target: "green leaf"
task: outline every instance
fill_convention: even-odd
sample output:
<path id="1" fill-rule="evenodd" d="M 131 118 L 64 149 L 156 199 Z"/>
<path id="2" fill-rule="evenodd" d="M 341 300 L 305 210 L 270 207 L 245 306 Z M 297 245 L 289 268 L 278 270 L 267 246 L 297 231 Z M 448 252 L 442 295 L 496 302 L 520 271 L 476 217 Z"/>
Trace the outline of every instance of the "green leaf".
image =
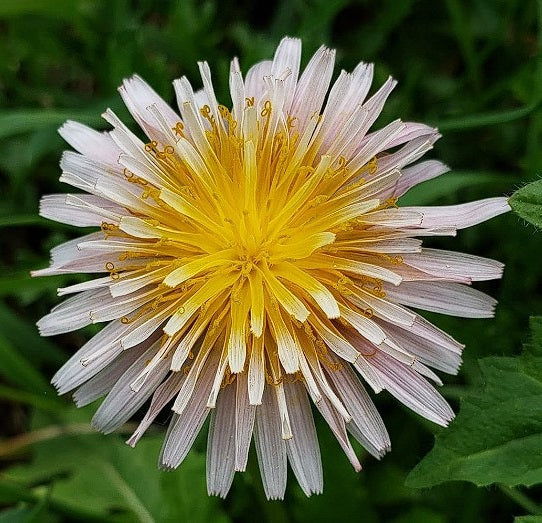
<path id="1" fill-rule="evenodd" d="M 167 472 L 158 469 L 157 461 L 164 434 L 145 436 L 135 449 L 128 447 L 118 435 L 105 436 L 95 433 L 75 435 L 58 431 L 59 437 L 33 444 L 34 456 L 30 463 L 15 466 L 4 472 L 3 478 L 31 488 L 37 485 L 49 485 L 53 487 L 50 495 L 51 503 L 76 511 L 83 511 L 98 517 L 108 517 L 115 511 L 121 511 L 133 516 L 127 521 L 151 522 L 155 521 L 228 522 L 217 498 L 207 497 L 205 482 L 205 455 L 192 450 L 178 470 Z M 82 410 L 66 409 L 63 415 L 63 423 L 88 419 L 91 408 Z"/>
<path id="2" fill-rule="evenodd" d="M 25 271 L 20 272 L 18 271 L 4 276 L 0 276 L 0 297 L 9 296 L 21 296 L 30 293 L 33 295 L 43 293 L 43 291 L 53 291 L 62 286 L 66 279 L 65 275 L 56 276 L 49 278 L 31 278 L 30 271 Z"/>
<path id="3" fill-rule="evenodd" d="M 39 335 L 37 327 L 26 318 L 24 318 L 12 311 L 7 305 L 0 303 L 0 331 L 5 338 L 23 354 L 38 366 L 45 363 L 50 364 L 59 365 L 64 363 L 66 359 L 65 353 L 59 349 L 58 345 L 49 339 Z"/>
<path id="4" fill-rule="evenodd" d="M 462 171 L 453 171 L 442 176 L 422 183 L 411 188 L 400 200 L 400 204 L 405 206 L 414 205 L 428 205 L 443 197 L 449 197 L 454 194 L 463 189 L 484 184 L 491 184 L 495 185 L 504 182 L 504 177 L 496 173 L 486 172 Z"/>
<path id="5" fill-rule="evenodd" d="M 520 217 L 542 229 L 542 180 L 538 180 L 527 185 L 515 192 L 511 197 L 509 201 L 512 208 Z"/>
<path id="6" fill-rule="evenodd" d="M 42 392 L 53 391 L 47 382 L 25 357 L 19 353 L 11 343 L 0 333 L 0 360 L 2 363 L 0 366 L 0 374 L 4 379 L 29 391 L 33 392 L 38 391 Z"/>
<path id="7" fill-rule="evenodd" d="M 62 109 L 50 110 L 19 109 L 21 110 L 0 111 L 0 138 L 6 138 L 18 134 L 31 132 L 48 127 L 57 127 L 69 119 L 76 120 L 80 122 L 95 126 L 99 126 L 103 125 L 99 112 L 91 111 L 78 111 Z"/>
<path id="8" fill-rule="evenodd" d="M 533 317 L 531 321 L 532 338 L 525 345 L 524 353 L 518 357 L 492 357 L 479 360 L 485 386 L 483 391 L 474 393 L 462 399 L 460 413 L 449 429 L 437 435 L 434 448 L 409 474 L 406 484 L 411 487 L 428 487 L 452 480 L 466 480 L 481 486 L 498 483 L 510 486 L 524 485 L 529 486 L 542 483 L 542 373 L 542 317 Z"/>
<path id="9" fill-rule="evenodd" d="M 57 17 L 72 18 L 76 15 L 81 2 L 75 2 L 72 0 L 50 0 L 46 1 L 40 0 L 3 0 L 0 4 L 0 18 L 9 17 L 27 14 L 36 14 L 47 15 Z"/>

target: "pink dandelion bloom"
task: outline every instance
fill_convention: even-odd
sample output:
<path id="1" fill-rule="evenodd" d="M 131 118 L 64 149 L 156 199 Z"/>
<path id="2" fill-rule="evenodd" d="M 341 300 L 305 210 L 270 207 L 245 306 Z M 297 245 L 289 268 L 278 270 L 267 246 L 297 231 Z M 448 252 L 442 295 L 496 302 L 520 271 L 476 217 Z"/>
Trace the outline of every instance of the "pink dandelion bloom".
<path id="1" fill-rule="evenodd" d="M 279 44 L 273 59 L 255 64 L 243 79 L 237 59 L 232 60 L 229 80 L 232 102 L 228 107 L 217 102 L 207 62 L 199 64 L 204 89 L 195 92 L 185 77 L 174 82 L 179 112 L 171 108 L 137 75 L 125 81 L 119 90 L 127 107 L 147 138 L 142 141 L 109 109 L 102 115 L 113 129 L 103 134 L 69 121 L 59 132 L 76 151 L 63 153 L 61 180 L 77 188 L 77 193 L 45 196 L 41 202 L 41 216 L 76 226 L 97 226 L 100 230 L 53 248 L 51 266 L 33 274 L 103 273 L 99 278 L 60 289 L 59 296 L 74 294 L 37 323 L 42 335 L 56 335 L 96 323 L 109 322 L 54 375 L 53 382 L 61 395 L 73 390 L 78 407 L 105 396 L 92 421 L 104 434 L 116 430 L 150 399 L 148 410 L 128 443 L 134 446 L 164 407 L 173 411 L 159 460 L 163 468 L 175 468 L 182 462 L 210 413 L 207 453 L 208 493 L 225 497 L 236 472 L 246 469 L 250 443 L 253 438 L 267 498 L 283 498 L 289 463 L 306 495 L 323 491 L 321 458 L 309 398 L 325 419 L 356 471 L 362 468 L 349 440 L 349 433 L 378 459 L 391 447 L 386 428 L 362 382 L 376 393 L 385 389 L 411 409 L 437 424 L 446 425 L 455 414 L 427 379 L 440 384 L 440 379 L 429 367 L 454 375 L 459 368 L 463 346 L 410 308 L 470 318 L 493 317 L 495 300 L 470 286 L 472 282 L 500 278 L 503 264 L 476 256 L 423 247 L 421 237 L 450 235 L 509 210 L 506 198 L 493 198 L 455 206 L 431 207 L 397 207 L 397 200 L 412 186 L 447 172 L 447 167 L 434 159 L 416 163 L 440 137 L 437 130 L 423 124 L 395 120 L 380 130 L 371 130 L 396 82 L 390 78 L 369 98 L 374 66 L 361 62 L 352 73 L 342 72 L 330 88 L 335 51 L 320 47 L 300 75 L 301 42 L 287 37 Z"/>

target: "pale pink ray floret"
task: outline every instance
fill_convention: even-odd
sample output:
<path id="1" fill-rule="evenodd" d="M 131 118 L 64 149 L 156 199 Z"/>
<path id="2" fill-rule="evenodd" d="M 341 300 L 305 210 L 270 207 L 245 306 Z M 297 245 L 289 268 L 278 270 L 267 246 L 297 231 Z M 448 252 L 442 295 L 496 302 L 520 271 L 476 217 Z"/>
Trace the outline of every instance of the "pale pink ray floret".
<path id="1" fill-rule="evenodd" d="M 501 278 L 503 264 L 490 259 L 422 246 L 424 236 L 447 236 L 508 211 L 507 198 L 497 197 L 454 206 L 401 207 L 397 200 L 413 186 L 443 174 L 449 169 L 437 160 L 419 161 L 440 136 L 438 130 L 423 124 L 395 120 L 380 130 L 371 130 L 396 82 L 390 78 L 370 97 L 374 66 L 362 62 L 350 73 L 342 71 L 330 88 L 336 52 L 321 46 L 300 74 L 301 42 L 295 38 L 283 38 L 272 59 L 255 64 L 243 78 L 237 59 L 232 60 L 229 80 L 232 104 L 218 104 L 207 63 L 199 64 L 204 89 L 194 92 L 186 77 L 174 81 L 179 113 L 170 107 L 138 75 L 126 80 L 118 90 L 142 132 L 135 134 L 109 109 L 102 115 L 113 128 L 104 134 L 69 120 L 59 132 L 75 150 L 63 153 L 61 180 L 77 188 L 77 193 L 45 196 L 41 202 L 40 215 L 64 223 L 101 229 L 53 248 L 50 266 L 33 275 L 95 273 L 97 278 L 60 289 L 59 296 L 72 295 L 37 323 L 42 335 L 56 335 L 96 323 L 108 323 L 56 373 L 52 381 L 61 395 L 71 391 L 78 406 L 86 405 L 105 395 L 92 424 L 104 433 L 114 432 L 146 404 L 148 410 L 128 443 L 134 446 L 164 408 L 174 410 L 160 456 L 160 466 L 175 469 L 184 459 L 210 413 L 207 453 L 208 493 L 226 497 L 236 471 L 244 471 L 253 439 L 267 498 L 284 497 L 288 462 L 306 495 L 323 491 L 322 464 L 310 401 L 320 411 L 355 469 L 362 469 L 348 434 L 378 459 L 391 448 L 387 431 L 362 381 L 375 393 L 385 389 L 418 414 L 444 427 L 454 417 L 451 408 L 429 381 L 442 383 L 431 368 L 454 375 L 460 366 L 463 346 L 410 308 L 469 318 L 493 317 L 496 300 L 470 286 L 473 282 Z"/>

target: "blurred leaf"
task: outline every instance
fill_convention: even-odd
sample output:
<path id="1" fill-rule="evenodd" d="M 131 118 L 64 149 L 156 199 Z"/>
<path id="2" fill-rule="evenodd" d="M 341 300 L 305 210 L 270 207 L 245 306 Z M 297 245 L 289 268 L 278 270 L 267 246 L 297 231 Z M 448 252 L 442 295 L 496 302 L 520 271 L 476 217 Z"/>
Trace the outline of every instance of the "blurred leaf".
<path id="1" fill-rule="evenodd" d="M 0 332 L 12 345 L 16 346 L 25 357 L 35 362 L 37 366 L 45 363 L 49 363 L 57 365 L 64 362 L 66 358 L 64 352 L 60 350 L 57 344 L 52 342 L 48 339 L 40 336 L 38 333 L 37 327 L 26 319 L 18 315 L 5 305 L 0 302 Z"/>
<path id="2" fill-rule="evenodd" d="M 36 293 L 43 292 L 43 290 L 55 290 L 63 284 L 61 283 L 66 281 L 66 277 L 62 275 L 50 278 L 31 278 L 29 271 L 24 271 L 24 272 L 0 277 L 0 297 L 11 295 L 22 294 L 29 292 Z"/>
<path id="3" fill-rule="evenodd" d="M 78 15 L 79 9 L 83 3 L 82 1 L 66 0 L 3 0 L 0 4 L 0 17 L 4 18 L 7 17 L 29 14 L 35 14 L 46 15 L 65 18 L 72 18 Z M 84 2 L 86 10 L 90 7 L 88 2 Z"/>
<path id="4" fill-rule="evenodd" d="M 401 205 L 425 205 L 433 203 L 440 198 L 452 196 L 460 190 L 477 185 L 503 183 L 503 177 L 495 173 L 491 173 L 467 171 L 453 171 L 431 180 L 426 181 L 411 188 L 400 200 Z"/>
<path id="5" fill-rule="evenodd" d="M 43 390 L 38 394 L 0 384 L 0 398 L 16 404 L 26 404 L 42 410 L 55 413 L 62 409 L 63 405 L 54 392 L 47 396 L 47 389 Z"/>
<path id="6" fill-rule="evenodd" d="M 422 507 L 415 507 L 410 510 L 402 514 L 398 517 L 393 519 L 391 523 L 421 523 L 419 522 L 428 523 L 445 523 L 445 518 L 441 515 L 430 509 Z"/>
<path id="7" fill-rule="evenodd" d="M 532 317 L 531 322 L 532 339 L 525 345 L 524 354 L 515 358 L 496 357 L 484 358 L 479 361 L 485 385 L 483 392 L 473 393 L 462 400 L 460 413 L 449 429 L 437 435 L 434 448 L 409 474 L 406 485 L 417 488 L 428 487 L 452 480 L 463 480 L 472 482 L 479 486 L 500 483 L 510 486 L 521 485 L 531 486 L 542 482 L 542 381 L 542 317 Z"/>
<path id="8" fill-rule="evenodd" d="M 0 366 L 0 374 L 4 379 L 29 391 L 44 390 L 50 389 L 49 385 L 40 374 L 30 363 L 26 358 L 22 356 L 6 338 L 0 332 L 0 360 L 2 363 Z"/>
<path id="9" fill-rule="evenodd" d="M 529 184 L 518 190 L 512 195 L 509 201 L 512 208 L 519 216 L 542 229 L 542 179 Z"/>
<path id="10" fill-rule="evenodd" d="M 30 489 L 14 481 L 7 480 L 3 477 L 0 481 L 0 503 L 4 504 L 13 503 L 25 503 L 24 508 L 32 514 L 40 514 L 40 517 L 35 520 L 40 523 L 47 521 L 46 517 L 54 518 L 54 514 L 49 514 L 44 517 L 40 512 L 45 504 L 56 512 L 68 516 L 61 521 L 71 521 L 84 522 L 88 521 L 105 522 L 112 521 L 80 509 L 74 511 L 68 507 L 59 502 L 52 500 L 50 496 L 50 489 L 38 488 Z"/>
<path id="11" fill-rule="evenodd" d="M 0 228 L 6 227 L 26 225 L 42 225 L 47 226 L 51 224 L 51 221 L 43 218 L 37 215 L 10 215 L 8 216 L 0 216 Z"/>
<path id="12" fill-rule="evenodd" d="M 98 126 L 103 125 L 99 111 L 81 111 L 61 109 L 51 110 L 18 109 L 9 111 L 0 111 L 0 138 L 6 138 L 18 134 L 25 133 L 53 126 L 59 126 L 69 119 L 75 120 L 90 125 Z"/>
<path id="13" fill-rule="evenodd" d="M 34 457 L 30 463 L 12 467 L 3 473 L 6 479 L 28 486 L 54 484 L 51 500 L 66 507 L 91 513 L 101 517 L 110 514 L 112 510 L 130 512 L 136 521 L 145 522 L 159 521 L 228 522 L 217 498 L 207 497 L 205 482 L 205 455 L 193 451 L 176 471 L 166 472 L 158 469 L 157 460 L 163 440 L 163 435 L 148 435 L 133 449 L 124 444 L 118 436 L 92 434 L 74 436 L 68 435 L 34 444 Z M 81 411 L 69 409 L 62 416 L 65 421 L 89 417 L 89 408 Z"/>

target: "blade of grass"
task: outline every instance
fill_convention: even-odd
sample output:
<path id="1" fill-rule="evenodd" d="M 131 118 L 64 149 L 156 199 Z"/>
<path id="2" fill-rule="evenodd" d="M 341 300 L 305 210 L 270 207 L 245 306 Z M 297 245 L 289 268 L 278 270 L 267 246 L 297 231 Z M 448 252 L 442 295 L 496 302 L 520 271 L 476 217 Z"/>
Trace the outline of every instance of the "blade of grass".
<path id="1" fill-rule="evenodd" d="M 521 108 L 505 111 L 499 111 L 462 116 L 441 121 L 434 124 L 440 131 L 449 132 L 459 131 L 476 128 L 506 123 L 524 118 L 529 115 L 540 107 L 542 101 L 539 101 Z"/>

